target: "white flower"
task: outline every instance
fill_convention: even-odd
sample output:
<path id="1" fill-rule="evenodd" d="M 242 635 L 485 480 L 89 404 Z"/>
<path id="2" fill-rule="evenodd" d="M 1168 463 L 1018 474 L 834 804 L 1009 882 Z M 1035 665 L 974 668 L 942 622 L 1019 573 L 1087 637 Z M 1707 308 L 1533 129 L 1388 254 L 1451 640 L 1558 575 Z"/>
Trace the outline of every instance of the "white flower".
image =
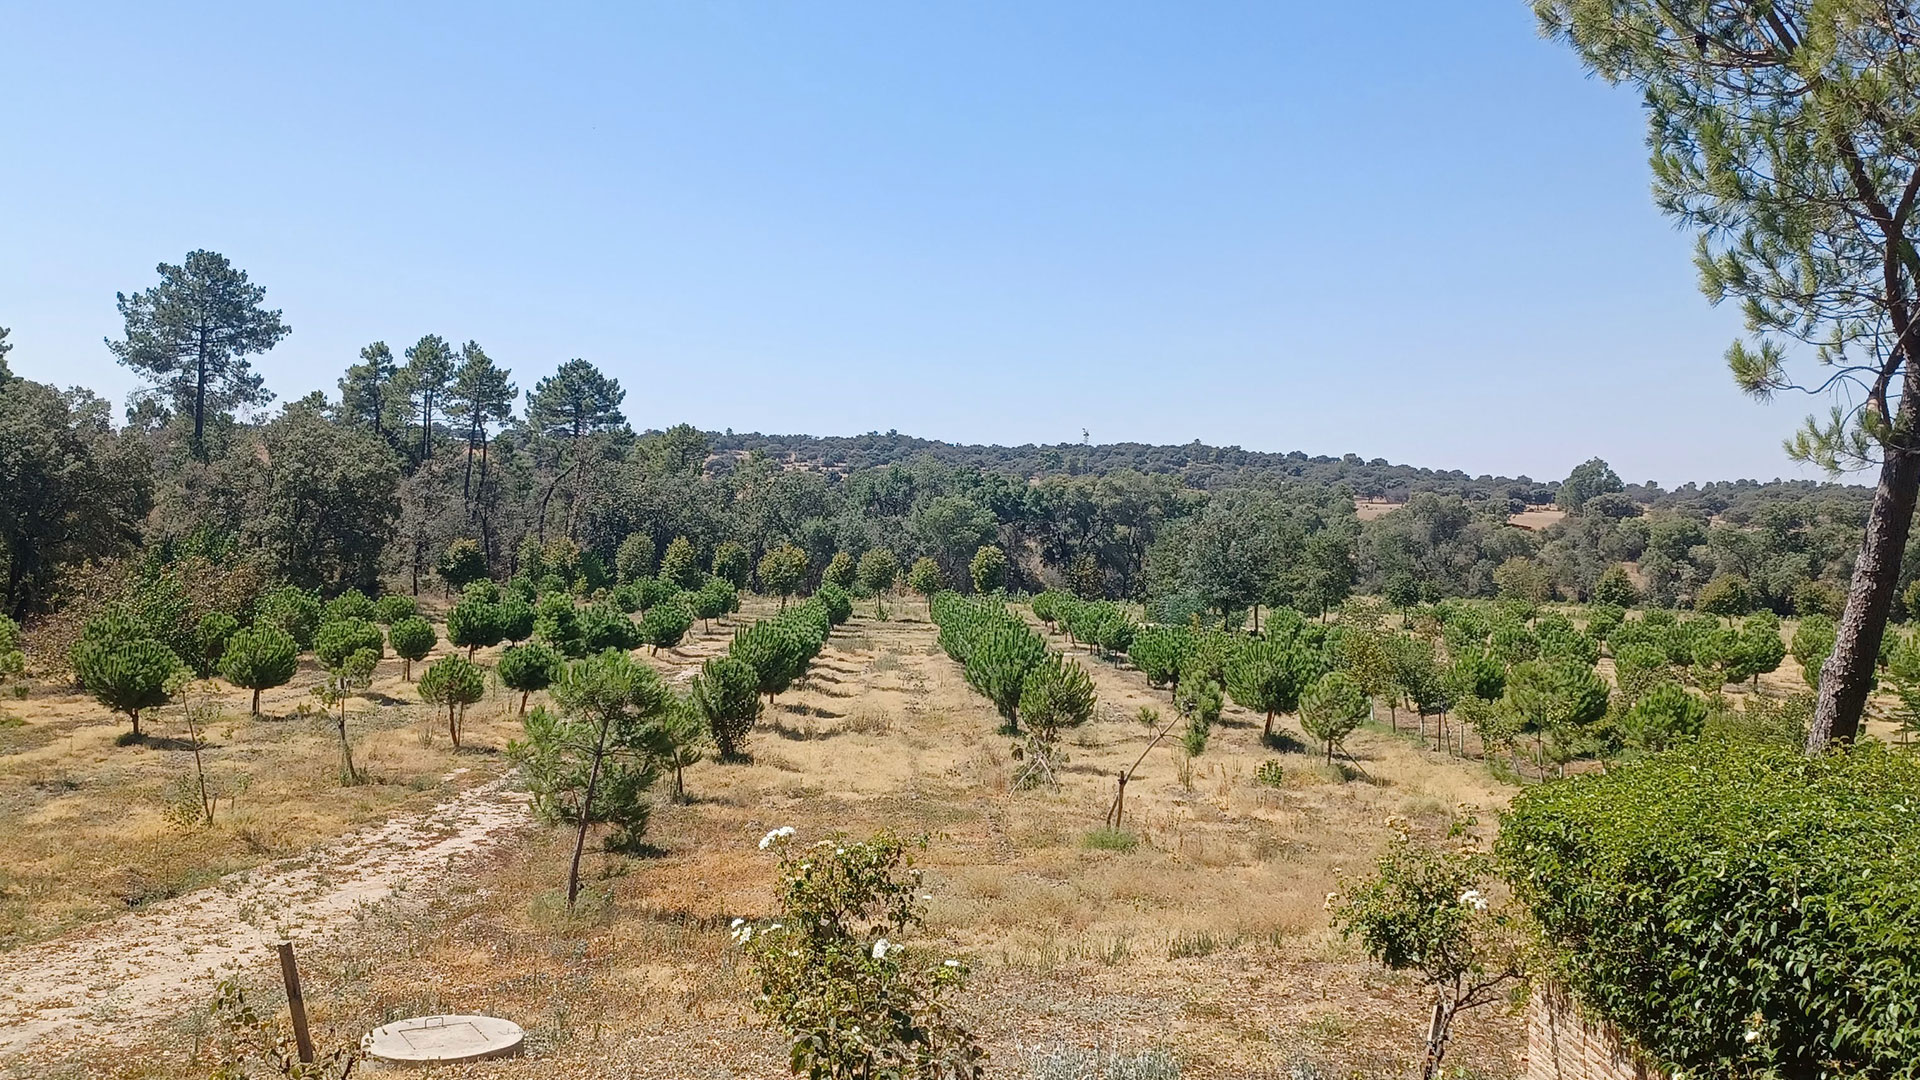
<path id="1" fill-rule="evenodd" d="M 736 930 L 743 925 L 744 925 L 746 920 L 743 918 L 737 917 L 732 920 L 731 929 Z"/>
<path id="2" fill-rule="evenodd" d="M 1324 906 L 1330 908 L 1336 903 L 1338 896 L 1338 892 L 1329 891 L 1325 897 Z"/>
<path id="3" fill-rule="evenodd" d="M 1756 1029 L 1747 1029 L 1744 1034 L 1744 1041 L 1748 1044 L 1753 1044 L 1759 1041 L 1761 1037 L 1761 1032 Z"/>
<path id="4" fill-rule="evenodd" d="M 782 826 L 768 832 L 759 843 L 760 850 L 766 850 L 776 843 L 789 839 L 795 835 L 796 831 L 793 826 Z"/>
<path id="5" fill-rule="evenodd" d="M 943 966 L 951 968 L 957 968 L 961 966 L 959 961 L 956 959 L 948 959 L 943 962 Z"/>
<path id="6" fill-rule="evenodd" d="M 874 943 L 871 954 L 873 959 L 878 960 L 883 960 L 894 947 L 887 939 L 881 938 Z"/>
<path id="7" fill-rule="evenodd" d="M 922 894 L 920 898 L 923 901 L 931 901 L 934 897 L 930 894 Z"/>
<path id="8" fill-rule="evenodd" d="M 763 933 L 775 931 L 781 929 L 784 925 L 777 921 L 770 924 L 763 932 Z"/>
<path id="9" fill-rule="evenodd" d="M 737 945 L 743 946 L 749 943 L 754 933 L 754 928 L 750 925 L 739 925 L 730 932 L 730 936 Z"/>
<path id="10" fill-rule="evenodd" d="M 1482 893 L 1476 889 L 1468 888 L 1461 895 L 1459 901 L 1463 906 L 1469 907 L 1476 911 L 1485 911 L 1489 906 L 1488 902 Z"/>

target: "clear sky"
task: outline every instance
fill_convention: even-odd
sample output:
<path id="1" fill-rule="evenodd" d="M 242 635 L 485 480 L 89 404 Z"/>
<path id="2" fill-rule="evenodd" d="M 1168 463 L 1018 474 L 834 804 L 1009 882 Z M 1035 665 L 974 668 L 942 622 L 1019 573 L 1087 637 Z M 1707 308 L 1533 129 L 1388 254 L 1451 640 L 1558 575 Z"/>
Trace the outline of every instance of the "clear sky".
<path id="1" fill-rule="evenodd" d="M 1631 482 L 1796 475 L 1778 447 L 1807 403 L 1752 404 L 1735 391 L 1720 356 L 1741 328 L 1736 310 L 1710 308 L 1694 286 L 1690 243 L 1652 208 L 1637 98 L 1586 77 L 1569 51 L 1539 39 L 1521 0 L 1374 3 L 890 3 L 30 4 L 0 1 L 0 325 L 13 326 L 17 372 L 122 398 L 134 384 L 101 342 L 119 329 L 112 295 L 152 285 L 154 265 L 201 246 L 223 252 L 265 286 L 295 332 L 258 364 L 282 399 L 325 387 L 369 340 L 403 346 L 427 332 L 479 341 L 526 386 L 568 357 L 586 357 L 622 379 L 634 425 L 841 434 L 887 429 L 960 442 L 1201 441 L 1549 478 L 1598 453 Z"/>

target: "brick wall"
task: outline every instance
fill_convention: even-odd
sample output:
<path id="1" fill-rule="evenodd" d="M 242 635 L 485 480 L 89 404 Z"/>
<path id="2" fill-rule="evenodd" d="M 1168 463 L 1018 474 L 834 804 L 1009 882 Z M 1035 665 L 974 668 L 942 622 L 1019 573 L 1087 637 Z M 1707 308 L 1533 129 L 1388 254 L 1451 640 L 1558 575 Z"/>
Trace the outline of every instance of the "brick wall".
<path id="1" fill-rule="evenodd" d="M 1580 1016 L 1571 1000 L 1562 992 L 1537 986 L 1529 1001 L 1526 1020 L 1528 1051 L 1522 1080 L 1667 1080 L 1663 1072 L 1641 1061 L 1608 1027 L 1587 1022 Z"/>

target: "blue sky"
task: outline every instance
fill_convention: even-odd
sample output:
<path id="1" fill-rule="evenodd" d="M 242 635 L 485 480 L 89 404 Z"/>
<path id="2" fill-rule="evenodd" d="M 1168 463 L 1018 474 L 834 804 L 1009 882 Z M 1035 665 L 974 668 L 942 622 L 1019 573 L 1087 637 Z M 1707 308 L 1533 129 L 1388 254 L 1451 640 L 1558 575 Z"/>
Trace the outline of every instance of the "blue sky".
<path id="1" fill-rule="evenodd" d="M 568 357 L 587 357 L 622 379 L 635 425 L 844 434 L 890 429 L 953 441 L 1202 441 L 1550 478 L 1599 453 L 1632 482 L 1796 475 L 1778 447 L 1807 404 L 1754 405 L 1735 392 L 1720 358 L 1741 327 L 1735 310 L 1710 308 L 1694 286 L 1690 243 L 1651 207 L 1637 99 L 1585 77 L 1568 51 L 1538 39 L 1524 2 L 1454 4 L 632 4 L 0 5 L 7 83 L 0 109 L 0 324 L 14 327 L 16 371 L 121 397 L 135 384 L 101 342 L 119 329 L 112 294 L 151 285 L 154 264 L 202 246 L 224 252 L 267 288 L 295 333 L 258 364 L 283 399 L 325 387 L 369 340 L 403 346 L 426 332 L 479 341 L 526 386 Z"/>

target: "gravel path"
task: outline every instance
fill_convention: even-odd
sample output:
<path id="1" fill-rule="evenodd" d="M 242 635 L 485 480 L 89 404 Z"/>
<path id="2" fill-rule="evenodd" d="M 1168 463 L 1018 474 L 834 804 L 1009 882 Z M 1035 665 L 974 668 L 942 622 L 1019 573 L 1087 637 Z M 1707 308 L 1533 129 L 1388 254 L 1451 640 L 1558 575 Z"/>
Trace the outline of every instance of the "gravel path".
<path id="1" fill-rule="evenodd" d="M 400 891 L 431 884 L 458 859 L 492 845 L 527 822 L 526 796 L 501 779 L 471 789 L 426 811 L 345 836 L 329 847 L 223 878 L 218 884 L 67 935 L 0 955 L 0 1061 L 42 1042 L 129 1043 L 159 1022 L 211 997 L 215 982 L 237 969 L 272 965 L 272 949 L 278 941 L 316 941 L 349 922 L 357 910 Z"/>

